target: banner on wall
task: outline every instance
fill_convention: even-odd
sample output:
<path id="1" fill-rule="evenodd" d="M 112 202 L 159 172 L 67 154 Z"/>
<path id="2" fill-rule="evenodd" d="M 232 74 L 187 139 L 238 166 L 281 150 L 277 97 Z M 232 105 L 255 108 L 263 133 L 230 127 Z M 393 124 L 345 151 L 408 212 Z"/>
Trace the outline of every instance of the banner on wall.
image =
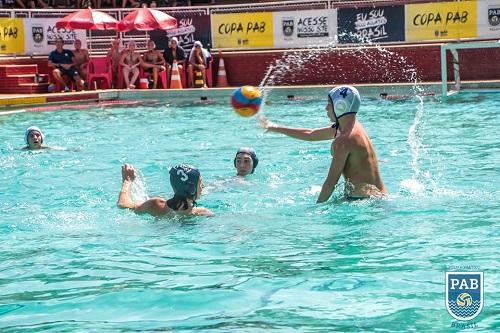
<path id="1" fill-rule="evenodd" d="M 218 48 L 248 48 L 273 47 L 273 16 L 271 12 L 254 12 L 250 13 L 212 14 L 211 25 L 213 47 Z"/>
<path id="2" fill-rule="evenodd" d="M 86 30 L 59 29 L 55 27 L 58 18 L 30 18 L 28 19 L 24 19 L 24 28 L 26 44 L 26 48 L 25 53 L 30 54 L 48 54 L 55 49 L 55 42 L 58 37 L 61 37 L 64 41 L 64 48 L 72 50 L 75 39 L 80 39 L 82 42 L 82 49 L 87 49 Z"/>
<path id="3" fill-rule="evenodd" d="M 314 10 L 296 11 L 274 12 L 273 17 L 274 47 L 292 47 L 319 46 L 328 44 L 334 42 L 337 31 L 336 21 L 337 15 L 337 9 L 333 10 Z"/>
<path id="4" fill-rule="evenodd" d="M 404 41 L 405 37 L 404 24 L 405 24 L 404 15 L 404 6 L 387 6 L 385 7 L 349 8 L 339 9 L 338 16 L 338 26 L 339 36 L 338 38 L 340 43 L 361 43 L 372 42 L 379 43 Z"/>
<path id="5" fill-rule="evenodd" d="M 432 3 L 405 5 L 406 27 L 406 41 L 421 41 L 445 39 L 472 38 L 477 37 L 477 14 L 476 1 L 464 1 L 460 2 Z"/>
<path id="6" fill-rule="evenodd" d="M 482 38 L 500 38 L 500 0 L 485 0 L 477 3 L 477 24 L 478 28 L 477 37 Z"/>
<path id="7" fill-rule="evenodd" d="M 25 51 L 24 32 L 23 19 L 17 18 L 9 19 L 11 18 L 0 18 L 0 53 L 10 53 L 23 54 Z"/>
<path id="8" fill-rule="evenodd" d="M 205 48 L 209 43 L 211 46 L 210 25 L 210 16 L 203 13 L 190 12 L 188 13 L 175 13 L 169 14 L 177 19 L 177 28 L 166 31 L 162 30 L 155 30 L 150 32 L 150 38 L 155 41 L 157 49 L 166 49 L 170 38 L 175 37 L 178 39 L 179 43 L 185 50 L 187 52 L 193 47 L 194 41 L 201 41 Z"/>

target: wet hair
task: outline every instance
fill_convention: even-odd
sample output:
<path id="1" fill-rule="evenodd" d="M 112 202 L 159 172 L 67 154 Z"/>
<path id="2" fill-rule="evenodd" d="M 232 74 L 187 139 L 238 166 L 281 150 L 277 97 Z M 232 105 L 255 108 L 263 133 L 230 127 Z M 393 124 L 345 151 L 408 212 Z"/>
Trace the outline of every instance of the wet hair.
<path id="1" fill-rule="evenodd" d="M 188 206 L 189 206 L 186 198 L 178 196 L 179 195 L 174 195 L 174 197 L 168 200 L 167 201 L 167 206 L 175 211 L 183 210 L 188 208 Z"/>

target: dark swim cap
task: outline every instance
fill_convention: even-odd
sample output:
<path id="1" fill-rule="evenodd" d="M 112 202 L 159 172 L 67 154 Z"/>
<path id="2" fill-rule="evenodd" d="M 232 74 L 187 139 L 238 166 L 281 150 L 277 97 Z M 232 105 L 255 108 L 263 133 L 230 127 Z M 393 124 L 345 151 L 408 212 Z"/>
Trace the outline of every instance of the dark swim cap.
<path id="1" fill-rule="evenodd" d="M 243 147 L 239 148 L 236 154 L 234 160 L 234 164 L 236 168 L 236 158 L 238 154 L 242 153 L 250 155 L 251 158 L 253 162 L 253 166 L 252 173 L 253 173 L 258 164 L 259 160 L 256 155 L 256 153 L 255 149 L 248 147 Z"/>
<path id="2" fill-rule="evenodd" d="M 170 182 L 173 189 L 175 195 L 184 198 L 195 199 L 197 194 L 198 182 L 200 178 L 200 173 L 198 169 L 190 165 L 182 164 L 173 167 L 169 170 L 170 178 Z"/>

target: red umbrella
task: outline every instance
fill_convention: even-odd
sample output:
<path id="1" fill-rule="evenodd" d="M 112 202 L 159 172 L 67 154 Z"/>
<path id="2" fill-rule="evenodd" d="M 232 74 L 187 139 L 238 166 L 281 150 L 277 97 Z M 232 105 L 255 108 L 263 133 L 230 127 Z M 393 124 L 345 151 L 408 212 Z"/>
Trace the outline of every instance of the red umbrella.
<path id="1" fill-rule="evenodd" d="M 70 14 L 61 19 L 56 22 L 56 27 L 59 28 L 73 29 L 88 30 L 107 30 L 116 29 L 118 21 L 114 18 L 106 13 L 94 10 L 87 8 L 88 9 L 83 9 Z"/>
<path id="2" fill-rule="evenodd" d="M 159 29 L 160 30 L 166 30 L 178 27 L 177 26 L 177 20 L 171 16 L 165 13 L 157 10 L 144 7 L 135 10 L 131 12 L 127 15 L 118 23 L 117 28 L 120 31 L 139 30 L 146 31 Z"/>

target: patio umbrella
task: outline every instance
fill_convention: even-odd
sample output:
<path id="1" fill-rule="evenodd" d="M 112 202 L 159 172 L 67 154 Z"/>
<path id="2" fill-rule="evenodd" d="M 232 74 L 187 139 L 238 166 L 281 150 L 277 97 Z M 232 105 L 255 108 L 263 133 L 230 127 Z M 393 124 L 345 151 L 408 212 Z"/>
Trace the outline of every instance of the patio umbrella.
<path id="1" fill-rule="evenodd" d="M 73 29 L 86 30 L 111 30 L 116 28 L 118 22 L 115 18 L 103 12 L 89 8 L 85 9 L 82 9 L 68 15 L 61 19 L 56 22 L 56 27 L 59 28 Z"/>
<path id="2" fill-rule="evenodd" d="M 171 16 L 165 13 L 157 10 L 145 7 L 134 10 L 127 15 L 118 23 L 117 28 L 118 31 L 141 30 L 141 31 L 160 30 L 166 30 L 178 27 L 177 26 L 177 20 Z"/>

